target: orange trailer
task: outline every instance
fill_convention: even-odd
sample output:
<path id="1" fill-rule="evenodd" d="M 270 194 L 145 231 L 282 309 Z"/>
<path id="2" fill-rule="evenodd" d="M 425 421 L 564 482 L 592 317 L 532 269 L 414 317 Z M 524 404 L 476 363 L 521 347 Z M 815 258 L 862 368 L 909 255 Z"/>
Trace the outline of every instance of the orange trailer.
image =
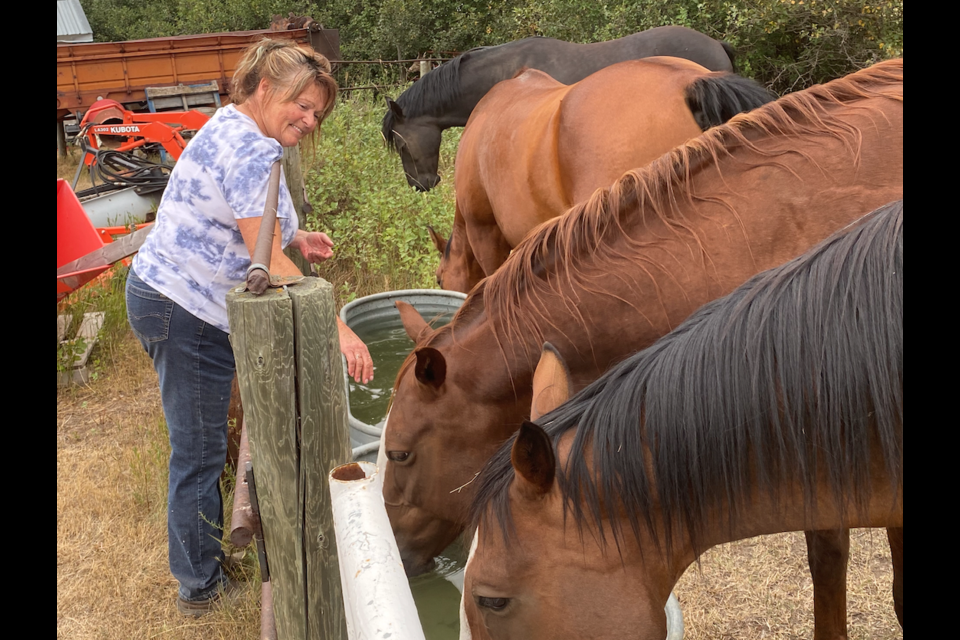
<path id="1" fill-rule="evenodd" d="M 216 81 L 222 96 L 227 97 L 237 60 L 246 46 L 264 37 L 292 39 L 321 53 L 333 61 L 339 60 L 339 31 L 334 29 L 321 29 L 314 27 L 279 31 L 263 30 L 197 35 L 190 35 L 107 43 L 57 44 L 57 100 L 58 122 L 69 114 L 84 111 L 100 98 L 113 99 L 136 111 L 146 100 L 145 88 L 149 87 L 202 84 Z"/>

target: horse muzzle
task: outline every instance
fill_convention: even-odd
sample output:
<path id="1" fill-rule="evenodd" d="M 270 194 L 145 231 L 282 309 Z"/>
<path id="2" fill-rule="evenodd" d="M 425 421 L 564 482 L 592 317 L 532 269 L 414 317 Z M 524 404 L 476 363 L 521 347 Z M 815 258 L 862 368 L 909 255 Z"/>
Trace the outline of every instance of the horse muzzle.
<path id="1" fill-rule="evenodd" d="M 386 507 L 406 574 L 411 577 L 432 571 L 436 564 L 434 558 L 439 555 L 455 540 L 462 530 L 462 526 L 456 523 L 436 518 L 425 511 L 411 506 L 392 505 L 387 502 Z"/>
<path id="2" fill-rule="evenodd" d="M 441 177 L 438 175 L 413 177 L 407 174 L 408 183 L 420 192 L 426 192 L 430 190 L 440 183 Z"/>

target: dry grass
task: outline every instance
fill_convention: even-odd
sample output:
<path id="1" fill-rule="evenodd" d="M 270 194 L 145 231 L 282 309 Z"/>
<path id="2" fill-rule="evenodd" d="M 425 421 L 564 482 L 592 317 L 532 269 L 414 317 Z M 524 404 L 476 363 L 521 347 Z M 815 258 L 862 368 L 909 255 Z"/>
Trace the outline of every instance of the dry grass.
<path id="1" fill-rule="evenodd" d="M 686 640 L 732 640 L 746 638 L 781 640 L 813 637 L 813 610 L 811 578 L 807 567 L 805 539 L 803 533 L 790 533 L 750 539 L 712 549 L 702 556 L 699 571 L 695 565 L 686 572 L 675 589 L 684 614 Z M 851 640 L 884 640 L 904 637 L 893 608 L 890 551 L 884 530 L 856 530 L 851 533 L 851 552 L 848 573 L 848 631 Z"/>
<path id="2" fill-rule="evenodd" d="M 257 638 L 259 633 L 259 584 L 254 574 L 238 606 L 196 620 L 180 617 L 175 608 L 176 582 L 168 572 L 166 556 L 165 500 L 167 445 L 155 374 L 135 340 L 130 336 L 121 343 L 121 355 L 91 386 L 58 392 L 57 459 L 57 637 L 83 639 L 144 638 Z M 786 534 L 749 540 L 711 550 L 703 557 L 700 569 L 691 568 L 676 587 L 685 616 L 687 640 L 812 638 L 812 596 L 802 534 Z M 856 531 L 853 538 L 849 577 L 849 625 L 851 640 L 903 638 L 892 608 L 890 556 L 885 535 L 879 531 Z"/>
<path id="3" fill-rule="evenodd" d="M 57 156 L 57 177 L 66 181 L 72 185 L 76 174 L 77 167 L 80 161 L 80 149 L 68 145 L 68 155 L 64 158 Z M 81 172 L 76 189 L 77 191 L 92 187 L 88 170 L 85 169 Z"/>
<path id="4" fill-rule="evenodd" d="M 57 638 L 84 639 L 136 638 L 256 638 L 259 634 L 259 585 L 254 574 L 238 606 L 197 619 L 184 618 L 175 610 L 176 582 L 168 571 L 166 547 L 166 467 L 169 451 L 156 377 L 146 356 L 131 335 L 123 343 L 122 354 L 91 386 L 58 391 L 57 460 Z"/>

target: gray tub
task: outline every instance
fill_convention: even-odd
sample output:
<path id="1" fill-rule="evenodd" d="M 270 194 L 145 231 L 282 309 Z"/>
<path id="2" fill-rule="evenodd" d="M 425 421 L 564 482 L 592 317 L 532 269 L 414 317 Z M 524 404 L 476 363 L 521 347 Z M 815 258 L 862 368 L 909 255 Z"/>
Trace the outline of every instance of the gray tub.
<path id="1" fill-rule="evenodd" d="M 457 292 L 427 289 L 412 289 L 385 292 L 359 298 L 341 308 L 340 317 L 345 324 L 353 329 L 366 323 L 394 324 L 398 327 L 402 326 L 399 313 L 394 304 L 398 299 L 410 304 L 428 321 L 439 315 L 455 312 L 461 306 L 467 295 Z M 349 408 L 350 384 L 347 375 L 347 365 L 344 357 L 344 380 L 348 403 L 348 416 L 355 459 L 375 460 L 381 432 L 380 426 L 368 424 L 354 417 Z"/>
<path id="2" fill-rule="evenodd" d="M 394 304 L 398 299 L 411 304 L 428 321 L 439 315 L 455 311 L 461 306 L 467 295 L 456 292 L 426 289 L 392 291 L 376 294 L 357 299 L 344 306 L 340 313 L 341 320 L 351 328 L 373 320 L 390 321 L 402 326 L 399 314 Z M 375 462 L 382 429 L 376 425 L 369 425 L 354 417 L 349 408 L 349 384 L 346 361 L 344 357 L 344 380 L 348 403 L 348 412 L 351 434 L 351 443 L 354 448 L 354 459 Z M 672 593 L 665 608 L 667 619 L 667 640 L 681 640 L 684 632 L 683 614 L 676 598 Z M 458 587 L 462 592 L 462 570 Z"/>

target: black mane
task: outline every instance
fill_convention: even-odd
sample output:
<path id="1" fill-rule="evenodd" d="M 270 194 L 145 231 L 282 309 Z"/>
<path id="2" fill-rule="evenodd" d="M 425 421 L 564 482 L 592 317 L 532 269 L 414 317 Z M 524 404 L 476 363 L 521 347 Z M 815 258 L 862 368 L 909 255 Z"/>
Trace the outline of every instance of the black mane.
<path id="1" fill-rule="evenodd" d="M 491 47 L 479 47 L 470 50 L 442 64 L 418 80 L 408 89 L 399 95 L 395 101 L 402 109 L 405 117 L 416 117 L 427 114 L 442 113 L 449 107 L 457 104 L 461 97 L 460 90 L 461 85 L 460 66 L 463 61 L 478 51 L 487 49 Z M 395 115 L 389 108 L 382 121 L 382 134 L 387 145 L 397 151 L 397 142 L 394 135 Z"/>
<path id="2" fill-rule="evenodd" d="M 834 497 L 851 499 L 855 509 L 863 509 L 869 484 L 872 447 L 878 447 L 894 486 L 902 486 L 903 348 L 903 265 L 902 200 L 878 209 L 798 258 L 760 274 L 724 298 L 705 305 L 670 334 L 618 365 L 539 422 L 556 445 L 563 434 L 576 429 L 570 457 L 557 474 L 566 509 L 581 527 L 588 516 L 604 533 L 603 513 L 620 504 L 635 535 L 652 524 L 651 505 L 658 502 L 667 530 L 667 547 L 676 533 L 687 531 L 698 553 L 710 515 L 718 508 L 729 525 L 738 519 L 751 486 L 773 493 L 786 479 L 801 478 L 808 506 L 814 504 L 816 473 L 825 474 Z M 497 519 L 505 537 L 512 529 L 508 489 L 514 476 L 510 460 L 511 438 L 490 461 L 478 479 L 478 493 L 471 512 L 473 526 L 489 515 Z M 624 533 L 617 520 L 607 522 L 617 543 Z M 645 465 L 645 449 L 654 467 Z"/>

